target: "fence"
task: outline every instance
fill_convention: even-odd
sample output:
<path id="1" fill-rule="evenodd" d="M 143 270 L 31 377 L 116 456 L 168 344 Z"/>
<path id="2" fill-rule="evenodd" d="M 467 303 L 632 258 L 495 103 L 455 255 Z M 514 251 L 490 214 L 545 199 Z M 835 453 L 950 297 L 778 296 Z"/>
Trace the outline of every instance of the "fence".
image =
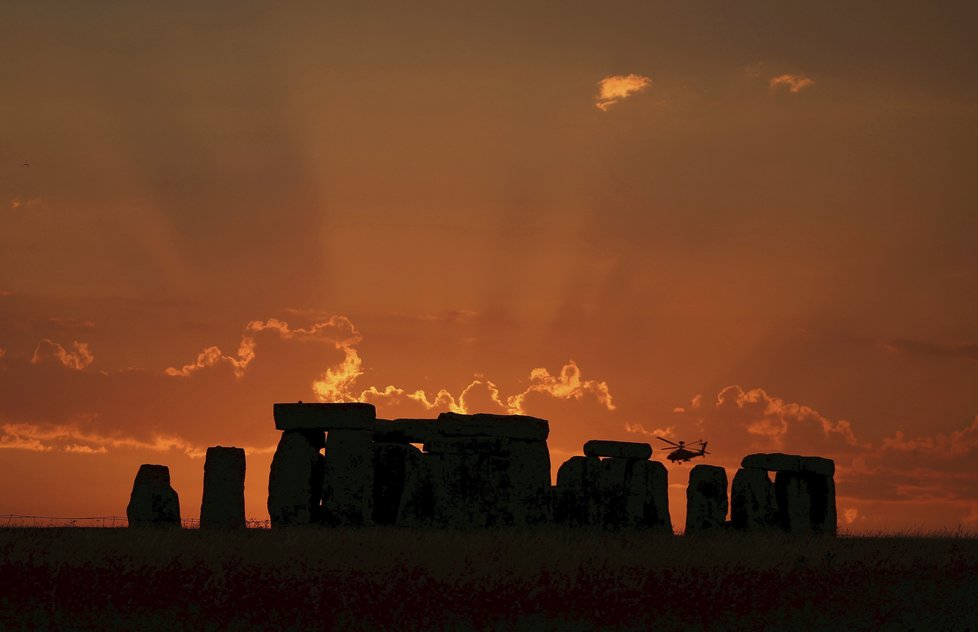
<path id="1" fill-rule="evenodd" d="M 111 528 L 123 528 L 128 527 L 128 519 L 124 516 L 59 517 L 11 514 L 0 514 L 0 527 L 7 528 L 31 528 L 64 527 Z M 270 520 L 248 519 L 246 523 L 247 528 L 264 529 L 270 528 Z M 187 518 L 181 520 L 182 527 L 189 529 L 199 529 L 199 518 Z"/>

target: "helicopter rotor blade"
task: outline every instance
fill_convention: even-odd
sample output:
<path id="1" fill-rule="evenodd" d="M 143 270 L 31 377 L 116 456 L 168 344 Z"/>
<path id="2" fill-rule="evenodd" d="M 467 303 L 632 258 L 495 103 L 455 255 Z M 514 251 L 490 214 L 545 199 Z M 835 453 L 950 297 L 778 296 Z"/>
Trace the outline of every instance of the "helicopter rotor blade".
<path id="1" fill-rule="evenodd" d="M 659 437 L 655 437 L 659 440 L 676 447 L 680 447 L 679 445 L 673 442 L 666 439 Z"/>

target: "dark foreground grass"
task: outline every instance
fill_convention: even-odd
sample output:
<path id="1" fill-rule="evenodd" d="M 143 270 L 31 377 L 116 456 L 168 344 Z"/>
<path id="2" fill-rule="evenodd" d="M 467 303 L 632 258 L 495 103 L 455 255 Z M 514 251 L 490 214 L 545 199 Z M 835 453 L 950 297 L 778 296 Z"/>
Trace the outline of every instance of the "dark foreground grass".
<path id="1" fill-rule="evenodd" d="M 59 529 L 0 529 L 0 629 L 196 630 L 441 629 L 454 630 L 582 630 L 599 628 L 647 630 L 978 630 L 978 539 L 954 536 L 791 539 L 787 537 L 728 534 L 696 538 L 558 530 L 467 533 L 387 529 L 212 532 L 195 530 Z"/>

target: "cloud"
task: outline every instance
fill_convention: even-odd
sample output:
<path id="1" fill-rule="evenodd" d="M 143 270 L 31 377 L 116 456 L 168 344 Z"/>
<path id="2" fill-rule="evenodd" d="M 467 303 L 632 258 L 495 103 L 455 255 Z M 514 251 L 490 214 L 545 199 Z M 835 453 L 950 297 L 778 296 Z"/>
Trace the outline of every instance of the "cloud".
<path id="1" fill-rule="evenodd" d="M 961 522 L 978 508 L 978 474 L 972 465 L 978 457 L 978 417 L 956 430 L 913 436 L 898 430 L 874 443 L 860 438 L 853 424 L 846 420 L 830 418 L 813 407 L 776 396 L 763 389 L 730 385 L 720 390 L 712 402 L 700 400 L 697 406 L 679 406 L 683 411 L 672 415 L 675 425 L 669 427 L 683 437 L 709 439 L 713 463 L 735 470 L 744 455 L 754 452 L 781 452 L 824 456 L 835 460 L 841 525 L 862 530 L 887 529 L 894 523 L 906 524 L 912 503 L 928 513 L 922 523 L 931 526 Z M 650 431 L 640 424 L 626 424 L 626 431 L 645 436 L 657 434 L 659 430 Z"/>
<path id="2" fill-rule="evenodd" d="M 965 358 L 978 361 L 978 344 L 972 343 L 949 343 L 904 339 L 892 339 L 877 342 L 878 346 L 889 352 L 921 356 L 937 356 Z"/>
<path id="3" fill-rule="evenodd" d="M 0 427 L 0 448 L 24 449 L 34 451 L 59 451 L 90 454 L 102 454 L 107 452 L 109 448 L 127 448 L 142 449 L 163 452 L 175 449 L 195 457 L 203 457 L 207 449 L 175 437 L 155 434 L 151 440 L 143 440 L 122 436 L 108 436 L 93 432 L 87 432 L 74 425 L 67 424 L 45 425 L 26 423 L 2 423 Z"/>
<path id="4" fill-rule="evenodd" d="M 562 366 L 558 374 L 553 376 L 546 368 L 535 368 L 530 371 L 527 387 L 520 392 L 507 396 L 502 395 L 497 384 L 483 376 L 477 376 L 455 395 L 444 387 L 430 394 L 423 390 L 412 390 L 393 385 L 383 387 L 371 386 L 358 392 L 353 387 L 357 379 L 363 372 L 360 359 L 354 350 L 346 348 L 347 356 L 339 366 L 326 372 L 321 379 L 314 382 L 314 390 L 321 401 L 357 401 L 395 408 L 410 405 L 422 412 L 447 411 L 464 414 L 478 412 L 494 412 L 502 414 L 529 414 L 527 398 L 535 394 L 558 400 L 580 400 L 586 397 L 592 398 L 609 411 L 615 410 L 608 384 L 602 381 L 582 379 L 580 367 L 572 360 Z"/>
<path id="5" fill-rule="evenodd" d="M 807 76 L 799 74 L 790 74 L 786 73 L 769 79 L 769 86 L 772 91 L 776 91 L 783 88 L 794 95 L 802 90 L 809 87 L 815 83 L 814 80 Z"/>
<path id="6" fill-rule="evenodd" d="M 59 344 L 45 337 L 40 341 L 35 349 L 31 360 L 31 364 L 39 364 L 50 359 L 55 359 L 65 367 L 75 370 L 82 370 L 94 362 L 94 357 L 90 351 L 88 343 L 73 341 L 72 346 L 73 350 L 69 351 Z"/>
<path id="7" fill-rule="evenodd" d="M 179 368 L 169 367 L 164 371 L 166 375 L 174 377 L 188 377 L 201 370 L 223 363 L 231 366 L 236 377 L 241 378 L 254 358 L 256 345 L 255 334 L 265 331 L 275 332 L 282 340 L 294 340 L 327 343 L 349 352 L 345 361 L 352 367 L 359 367 L 359 359 L 351 346 L 361 341 L 361 337 L 349 319 L 340 315 L 335 315 L 321 322 L 315 323 L 310 327 L 292 329 L 287 322 L 274 318 L 263 321 L 258 320 L 250 321 L 246 326 L 239 344 L 236 356 L 226 354 L 217 346 L 207 347 L 198 353 L 194 361 Z M 320 387 L 326 395 L 334 393 L 335 382 L 345 379 L 339 374 L 332 374 L 330 369 L 318 382 L 324 382 Z"/>
<path id="8" fill-rule="evenodd" d="M 624 99 L 644 90 L 652 84 L 652 80 L 648 77 L 636 74 L 616 75 L 606 77 L 599 82 L 599 91 L 596 101 L 596 107 L 605 112 L 613 105 Z"/>

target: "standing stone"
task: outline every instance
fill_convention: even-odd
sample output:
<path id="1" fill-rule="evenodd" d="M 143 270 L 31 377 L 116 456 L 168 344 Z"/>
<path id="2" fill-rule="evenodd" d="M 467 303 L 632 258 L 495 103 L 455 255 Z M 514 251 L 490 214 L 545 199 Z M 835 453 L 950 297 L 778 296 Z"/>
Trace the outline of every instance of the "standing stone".
<path id="1" fill-rule="evenodd" d="M 545 441 L 531 441 L 513 440 L 510 445 L 509 459 L 497 459 L 491 463 L 490 471 L 495 472 L 492 487 L 496 494 L 495 505 L 504 508 L 503 512 L 508 518 L 498 524 L 528 526 L 552 521 L 552 508 L 550 503 L 551 467 L 549 451 Z"/>
<path id="2" fill-rule="evenodd" d="M 375 443 L 374 448 L 374 468 L 373 513 L 372 518 L 374 523 L 380 525 L 393 525 L 397 522 L 398 513 L 406 483 L 406 463 L 412 453 L 420 455 L 420 451 L 415 447 L 409 444 L 397 443 Z"/>
<path id="3" fill-rule="evenodd" d="M 754 468 L 741 468 L 735 474 L 731 488 L 731 523 L 733 528 L 740 530 L 748 530 L 769 529 L 778 525 L 778 514 L 774 486 L 765 470 Z"/>
<path id="4" fill-rule="evenodd" d="M 723 528 L 728 508 L 726 471 L 721 467 L 700 464 L 691 469 L 687 491 L 687 501 L 686 534 Z"/>
<path id="5" fill-rule="evenodd" d="M 634 528 L 649 529 L 672 533 L 672 526 L 668 505 L 668 472 L 661 463 L 645 460 L 621 458 L 609 458 L 602 460 L 595 456 L 574 456 L 559 468 L 554 494 L 554 521 L 571 526 L 599 526 L 606 529 Z"/>
<path id="6" fill-rule="evenodd" d="M 396 522 L 397 526 L 412 527 L 427 527 L 434 525 L 435 515 L 435 495 L 433 479 L 430 464 L 431 456 L 423 454 L 416 450 L 405 452 L 404 471 L 404 484 L 398 509 Z"/>
<path id="7" fill-rule="evenodd" d="M 587 493 L 585 486 L 585 472 L 587 457 L 583 456 L 573 456 L 558 469 L 556 486 L 554 488 L 554 505 L 553 509 L 555 522 L 571 526 L 584 526 L 589 524 Z"/>
<path id="8" fill-rule="evenodd" d="M 372 430 L 357 430 L 337 429 L 327 432 L 325 459 L 325 471 L 323 485 L 323 502 L 325 522 L 332 526 L 364 526 L 372 523 L 374 486 L 374 446 Z"/>
<path id="9" fill-rule="evenodd" d="M 204 469 L 204 477 L 200 521 L 200 528 L 242 528 L 246 527 L 245 518 L 244 491 L 245 475 L 245 452 L 242 448 L 216 446 L 207 448 Z"/>
<path id="10" fill-rule="evenodd" d="M 631 487 L 632 498 L 642 498 L 642 508 L 636 526 L 672 534 L 672 525 L 668 502 L 668 471 L 662 463 L 654 461 L 635 461 L 632 465 L 633 469 Z"/>
<path id="11" fill-rule="evenodd" d="M 600 519 L 601 526 L 610 530 L 621 529 L 629 524 L 628 508 L 630 463 L 629 459 L 608 458 L 600 462 L 600 473 L 598 477 L 598 491 Z"/>
<path id="12" fill-rule="evenodd" d="M 435 508 L 435 522 L 438 526 L 465 529 L 480 528 L 488 525 L 488 515 L 486 500 L 489 490 L 489 455 L 475 453 L 445 452 L 428 454 L 427 458 L 432 478 Z"/>
<path id="13" fill-rule="evenodd" d="M 127 510 L 129 527 L 163 526 L 180 528 L 181 524 L 178 493 L 170 486 L 170 476 L 168 467 L 163 465 L 143 464 L 139 469 L 135 478 Z"/>
<path id="14" fill-rule="evenodd" d="M 289 430 L 283 432 L 272 461 L 269 480 L 268 510 L 273 527 L 320 523 L 323 484 L 324 458 L 320 451 L 326 442 L 322 431 Z"/>
<path id="15" fill-rule="evenodd" d="M 802 473 L 790 471 L 780 471 L 776 473 L 775 484 L 775 491 L 778 510 L 778 520 L 781 527 L 791 533 L 800 534 L 811 532 L 811 513 L 812 501 L 806 478 Z"/>
<path id="16" fill-rule="evenodd" d="M 834 477 L 809 474 L 807 476 L 812 503 L 811 514 L 811 520 L 812 528 L 815 533 L 822 533 L 836 536 L 837 527 L 836 495 Z"/>
<path id="17" fill-rule="evenodd" d="M 837 527 L 834 478 L 808 472 L 793 472 L 781 471 L 776 474 L 775 485 L 775 493 L 778 510 L 778 522 L 781 527 L 791 533 L 799 534 L 816 533 L 835 534 Z"/>
<path id="18" fill-rule="evenodd" d="M 837 520 L 834 477 L 835 464 L 833 460 L 820 457 L 776 453 L 766 454 L 750 454 L 742 459 L 742 467 L 746 469 L 755 468 L 777 472 L 774 488 L 777 508 L 777 522 L 780 527 L 792 533 L 819 533 L 836 534 Z"/>

